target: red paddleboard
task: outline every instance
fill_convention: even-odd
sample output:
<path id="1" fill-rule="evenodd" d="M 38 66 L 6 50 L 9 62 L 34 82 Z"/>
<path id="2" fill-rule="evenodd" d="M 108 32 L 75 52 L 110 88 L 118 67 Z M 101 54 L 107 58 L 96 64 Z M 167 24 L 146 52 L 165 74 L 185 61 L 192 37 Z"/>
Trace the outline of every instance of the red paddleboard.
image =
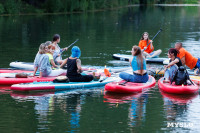
<path id="1" fill-rule="evenodd" d="M 2 69 L 1 68 L 0 73 L 33 73 L 33 71 L 19 70 L 12 70 L 6 69 Z"/>
<path id="2" fill-rule="evenodd" d="M 194 85 L 175 85 L 175 83 L 163 83 L 163 79 L 165 78 L 161 78 L 160 80 L 159 78 L 158 85 L 160 89 L 161 90 L 168 93 L 179 94 L 192 94 L 197 93 L 199 89 L 197 85 L 194 83 Z"/>
<path id="3" fill-rule="evenodd" d="M 7 78 L 1 77 L 0 80 L 0 85 L 9 85 L 23 83 L 30 83 L 35 81 L 40 82 L 52 81 L 57 77 L 41 77 L 43 78 L 35 77 L 21 78 Z"/>
<path id="4" fill-rule="evenodd" d="M 105 89 L 105 90 L 110 92 L 125 93 L 135 93 L 144 91 L 148 88 L 151 88 L 155 86 L 156 82 L 154 77 L 150 76 L 149 75 L 149 80 L 145 83 L 138 83 L 128 82 L 126 84 L 122 85 L 119 84 L 123 84 L 125 82 L 127 81 L 125 81 L 123 80 L 119 82 L 113 82 L 106 84 Z"/>

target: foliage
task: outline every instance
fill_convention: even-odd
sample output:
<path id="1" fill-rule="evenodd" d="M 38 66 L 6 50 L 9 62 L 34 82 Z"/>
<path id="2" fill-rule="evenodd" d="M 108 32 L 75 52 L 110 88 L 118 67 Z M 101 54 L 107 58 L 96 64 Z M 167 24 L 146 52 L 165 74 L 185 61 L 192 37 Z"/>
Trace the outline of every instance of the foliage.
<path id="1" fill-rule="evenodd" d="M 10 14 L 29 13 L 50 13 L 69 12 L 84 12 L 90 10 L 109 9 L 115 8 L 118 7 L 125 6 L 133 4 L 147 4 L 145 5 L 152 4 L 197 4 L 199 0 L 0 0 L 0 14 Z"/>

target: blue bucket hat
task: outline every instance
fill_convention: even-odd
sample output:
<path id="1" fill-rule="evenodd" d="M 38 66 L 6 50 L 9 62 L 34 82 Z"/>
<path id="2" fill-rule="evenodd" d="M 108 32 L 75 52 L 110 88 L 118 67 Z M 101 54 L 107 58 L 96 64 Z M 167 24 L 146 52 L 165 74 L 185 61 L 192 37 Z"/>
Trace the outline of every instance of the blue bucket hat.
<path id="1" fill-rule="evenodd" d="M 71 50 L 72 54 L 71 53 L 71 57 L 75 58 L 75 57 L 79 58 L 81 55 L 81 51 L 79 47 L 77 46 L 73 46 Z"/>

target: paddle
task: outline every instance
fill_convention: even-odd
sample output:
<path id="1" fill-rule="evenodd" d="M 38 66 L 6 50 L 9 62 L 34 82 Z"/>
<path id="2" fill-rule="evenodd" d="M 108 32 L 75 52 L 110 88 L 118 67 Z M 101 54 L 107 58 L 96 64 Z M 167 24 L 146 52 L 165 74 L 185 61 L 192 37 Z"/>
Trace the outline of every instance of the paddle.
<path id="1" fill-rule="evenodd" d="M 130 82 L 128 80 L 124 82 L 119 84 L 120 85 L 124 86 L 127 82 Z"/>
<path id="2" fill-rule="evenodd" d="M 66 46 L 67 50 L 69 48 L 76 43 L 79 39 L 75 39 L 77 40 L 75 41 L 67 47 Z M 60 53 L 61 55 L 64 51 L 64 50 Z"/>
<path id="3" fill-rule="evenodd" d="M 158 76 L 158 75 L 161 71 L 162 70 L 165 68 L 163 67 L 162 66 L 158 72 L 156 72 L 155 77 Z"/>
<path id="4" fill-rule="evenodd" d="M 161 28 L 152 39 L 152 42 L 158 34 L 163 30 Z M 150 43 L 151 42 L 149 42 L 146 47 L 148 47 Z M 141 51 L 144 52 L 144 49 Z"/>

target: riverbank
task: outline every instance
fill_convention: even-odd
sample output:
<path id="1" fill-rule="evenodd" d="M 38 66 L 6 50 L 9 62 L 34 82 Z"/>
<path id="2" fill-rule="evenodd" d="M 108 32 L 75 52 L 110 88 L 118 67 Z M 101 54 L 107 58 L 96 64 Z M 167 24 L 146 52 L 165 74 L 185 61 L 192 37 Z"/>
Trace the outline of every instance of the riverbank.
<path id="1" fill-rule="evenodd" d="M 36 13 L 26 13 L 10 14 L 4 14 L 0 15 L 1 16 L 28 16 L 35 15 L 33 16 L 38 15 L 58 15 L 73 14 L 87 13 L 90 12 L 100 12 L 110 10 L 116 10 L 122 8 L 132 7 L 137 6 L 144 6 L 146 5 L 134 4 L 133 5 L 121 6 L 113 8 L 98 9 L 94 10 L 80 11 L 65 12 L 49 13 L 42 12 Z M 162 6 L 171 7 L 169 6 L 176 7 L 188 7 L 186 6 L 190 7 L 194 6 L 195 7 L 200 7 L 200 4 L 153 4 L 148 6 Z"/>

